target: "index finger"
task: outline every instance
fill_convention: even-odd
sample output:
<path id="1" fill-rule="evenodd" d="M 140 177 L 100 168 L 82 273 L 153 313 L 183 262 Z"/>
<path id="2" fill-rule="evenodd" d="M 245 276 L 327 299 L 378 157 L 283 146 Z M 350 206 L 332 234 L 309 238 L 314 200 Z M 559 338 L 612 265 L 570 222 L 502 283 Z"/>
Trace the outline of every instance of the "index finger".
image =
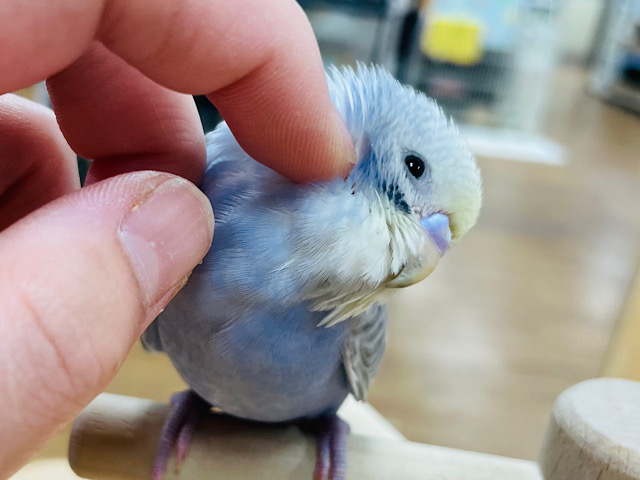
<path id="1" fill-rule="evenodd" d="M 304 13 L 293 0 L 246 0 L 230 2 L 221 0 L 204 1 L 198 0 L 107 0 L 88 2 L 73 0 L 41 0 L 25 3 L 20 0 L 7 0 L 0 7 L 2 23 L 9 26 L 0 33 L 0 49 L 10 54 L 0 57 L 1 89 L 6 91 L 37 81 L 63 69 L 79 57 L 93 39 L 98 39 L 112 51 L 155 81 L 177 91 L 195 94 L 207 93 L 227 120 L 242 147 L 253 157 L 294 180 L 300 181 L 333 177 L 346 172 L 355 153 L 344 123 L 331 103 L 316 42 Z"/>

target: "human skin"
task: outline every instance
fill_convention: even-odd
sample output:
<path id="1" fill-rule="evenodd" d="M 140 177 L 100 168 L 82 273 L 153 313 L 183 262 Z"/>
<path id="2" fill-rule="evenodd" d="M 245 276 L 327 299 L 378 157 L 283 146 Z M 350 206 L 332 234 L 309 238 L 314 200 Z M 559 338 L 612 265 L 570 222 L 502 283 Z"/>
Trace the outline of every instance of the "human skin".
<path id="1" fill-rule="evenodd" d="M 46 79 L 55 113 L 11 94 L 0 96 L 0 394 L 0 477 L 8 477 L 108 384 L 142 331 L 184 283 L 189 273 L 208 250 L 214 230 L 211 206 L 193 184 L 203 175 L 205 159 L 204 140 L 194 103 L 188 94 L 207 94 L 228 122 L 241 145 L 253 157 L 295 181 L 319 180 L 345 174 L 356 155 L 341 119 L 330 101 L 317 45 L 304 14 L 293 0 L 107 0 L 86 2 L 82 0 L 4 0 L 0 6 L 0 92 L 5 93 Z M 94 159 L 84 189 L 79 186 L 75 154 Z"/>

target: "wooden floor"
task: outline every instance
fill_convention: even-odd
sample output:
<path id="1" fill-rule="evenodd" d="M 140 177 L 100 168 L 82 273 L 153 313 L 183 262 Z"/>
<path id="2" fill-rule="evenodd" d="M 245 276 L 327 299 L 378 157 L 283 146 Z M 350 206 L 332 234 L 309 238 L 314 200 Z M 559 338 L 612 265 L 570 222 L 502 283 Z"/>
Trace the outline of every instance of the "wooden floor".
<path id="1" fill-rule="evenodd" d="M 484 209 L 477 228 L 454 250 L 450 252 L 428 280 L 401 293 L 393 300 L 390 330 L 391 344 L 370 401 L 411 440 L 531 459 L 536 457 L 554 398 L 565 388 L 581 380 L 598 375 L 610 337 L 636 267 L 640 245 L 640 119 L 599 102 L 585 93 L 585 75 L 577 69 L 565 68 L 558 73 L 546 133 L 566 148 L 568 166 L 560 167 L 481 159 L 485 191 Z"/>
<path id="2" fill-rule="evenodd" d="M 551 112 L 544 132 L 566 148 L 568 166 L 560 167 L 480 158 L 485 188 L 485 204 L 479 224 L 460 246 L 449 252 L 434 274 L 424 282 L 400 293 L 391 302 L 389 347 L 378 377 L 370 393 L 370 402 L 409 438 L 417 441 L 530 459 L 535 458 L 554 399 L 566 386 L 599 374 L 610 337 L 636 267 L 640 245 L 640 119 L 601 103 L 585 93 L 585 74 L 578 69 L 565 67 L 557 75 Z M 145 354 L 137 347 L 108 391 L 165 400 L 182 384 L 164 358 Z M 65 454 L 65 432 L 51 443 L 41 456 Z"/>

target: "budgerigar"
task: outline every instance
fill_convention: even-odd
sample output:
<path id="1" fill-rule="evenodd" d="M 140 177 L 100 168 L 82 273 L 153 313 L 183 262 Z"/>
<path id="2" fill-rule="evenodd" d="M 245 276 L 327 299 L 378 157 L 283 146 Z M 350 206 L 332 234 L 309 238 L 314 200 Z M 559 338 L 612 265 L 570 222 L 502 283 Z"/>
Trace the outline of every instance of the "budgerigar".
<path id="1" fill-rule="evenodd" d="M 481 203 L 481 177 L 474 158 L 454 124 L 449 121 L 434 101 L 411 88 L 400 84 L 382 68 L 360 66 L 356 69 L 332 69 L 327 76 L 332 100 L 344 119 L 354 143 L 358 160 L 348 177 L 320 183 L 295 184 L 249 157 L 240 147 L 224 122 L 207 136 L 208 165 L 201 188 L 211 201 L 215 215 L 215 233 L 212 247 L 186 285 L 143 335 L 146 348 L 166 352 L 192 392 L 178 398 L 161 440 L 154 477 L 162 477 L 170 449 L 176 442 L 183 457 L 185 436 L 179 433 L 188 421 L 186 413 L 194 401 L 217 407 L 232 416 L 264 422 L 297 421 L 324 425 L 317 429 L 319 454 L 314 476 L 336 480 L 344 478 L 344 440 L 347 430 L 334 414 L 349 393 L 363 401 L 384 352 L 387 316 L 385 302 L 394 291 L 422 280 L 431 272 L 452 241 L 461 238 L 476 223 Z"/>

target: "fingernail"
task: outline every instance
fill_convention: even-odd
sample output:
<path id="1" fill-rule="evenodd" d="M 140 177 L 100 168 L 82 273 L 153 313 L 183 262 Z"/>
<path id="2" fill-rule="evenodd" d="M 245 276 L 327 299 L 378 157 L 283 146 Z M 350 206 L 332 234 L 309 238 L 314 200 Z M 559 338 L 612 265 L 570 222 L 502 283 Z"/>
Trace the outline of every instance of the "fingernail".
<path id="1" fill-rule="evenodd" d="M 184 284 L 183 280 L 202 259 L 210 247 L 213 230 L 213 215 L 209 201 L 193 184 L 181 178 L 171 177 L 166 181 L 152 187 L 140 202 L 133 206 L 121 225 L 120 238 L 125 250 L 129 256 L 147 306 L 153 305 L 160 300 L 166 300 Z"/>

